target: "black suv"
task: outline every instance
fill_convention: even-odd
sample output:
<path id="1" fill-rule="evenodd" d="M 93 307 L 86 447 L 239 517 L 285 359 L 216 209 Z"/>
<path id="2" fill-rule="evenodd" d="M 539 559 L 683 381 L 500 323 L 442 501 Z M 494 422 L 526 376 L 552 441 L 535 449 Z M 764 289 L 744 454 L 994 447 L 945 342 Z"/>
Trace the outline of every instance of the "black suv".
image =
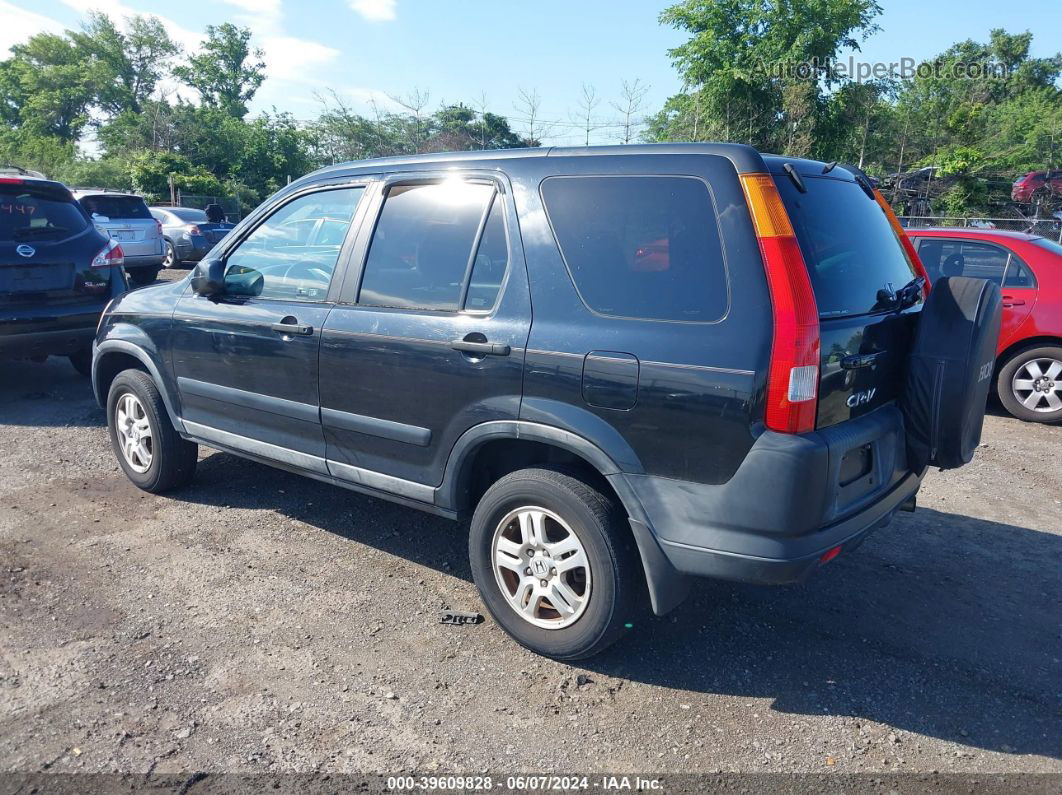
<path id="1" fill-rule="evenodd" d="M 988 384 L 977 371 L 998 333 L 998 290 L 976 279 L 928 287 L 895 219 L 862 173 L 831 164 L 767 156 L 740 144 L 686 144 L 445 154 L 349 163 L 320 170 L 284 188 L 247 218 L 183 281 L 137 290 L 112 304 L 97 337 L 92 375 L 118 460 L 134 484 L 157 493 L 189 482 L 201 444 L 451 518 L 471 517 L 469 548 L 473 575 L 491 615 L 520 643 L 548 656 L 571 659 L 593 655 L 617 638 L 647 600 L 659 615 L 683 601 L 692 575 L 765 583 L 793 583 L 859 542 L 913 501 L 928 463 L 954 467 L 967 461 L 979 436 Z M 951 359 L 919 351 L 919 327 L 934 310 L 941 315 Z M 935 382 L 941 375 L 964 390 L 958 398 Z M 940 395 L 957 401 L 942 412 Z"/>
<path id="2" fill-rule="evenodd" d="M 50 355 L 68 355 L 76 368 L 86 376 L 90 374 L 92 342 L 101 313 L 108 302 L 127 289 L 121 247 L 95 229 L 89 217 L 64 184 L 28 176 L 0 176 L 0 360 L 20 358 L 42 360 Z"/>

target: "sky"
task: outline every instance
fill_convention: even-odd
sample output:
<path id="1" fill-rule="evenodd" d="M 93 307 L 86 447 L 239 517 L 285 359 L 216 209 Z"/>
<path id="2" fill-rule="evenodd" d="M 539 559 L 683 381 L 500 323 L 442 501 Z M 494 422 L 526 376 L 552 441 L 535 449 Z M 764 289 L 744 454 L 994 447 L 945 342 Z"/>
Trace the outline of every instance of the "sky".
<path id="1" fill-rule="evenodd" d="M 77 28 L 89 9 L 107 13 L 117 21 L 137 12 L 159 16 L 186 50 L 195 50 L 205 25 L 229 21 L 251 28 L 255 44 L 264 50 L 268 77 L 251 106 L 252 112 L 277 109 L 309 121 L 323 108 L 318 98 L 334 90 L 357 111 L 369 112 L 372 104 L 394 110 L 390 96 L 406 96 L 415 89 L 430 94 L 429 108 L 460 101 L 475 107 L 484 96 L 488 109 L 509 117 L 515 129 L 526 133 L 525 112 L 518 107 L 520 89 L 541 96 L 541 118 L 551 123 L 545 144 L 582 145 L 585 136 L 575 119 L 583 85 L 593 87 L 600 101 L 595 113 L 603 125 L 592 133 L 591 143 L 615 142 L 619 132 L 611 102 L 618 102 L 624 79 L 649 86 L 644 102 L 647 113 L 655 111 L 682 86 L 666 52 L 684 41 L 683 33 L 660 25 L 656 19 L 667 0 L 539 0 L 532 4 L 499 0 L 131 0 L 35 0 L 32 4 L 0 0 L 0 52 L 38 32 Z M 991 28 L 1034 31 L 1033 55 L 1045 56 L 1062 49 L 1062 8 L 1057 0 L 1027 0 L 1009 5 L 990 0 L 879 0 L 885 11 L 876 20 L 881 29 L 866 40 L 857 59 L 871 62 L 929 58 L 961 39 L 987 40 Z"/>

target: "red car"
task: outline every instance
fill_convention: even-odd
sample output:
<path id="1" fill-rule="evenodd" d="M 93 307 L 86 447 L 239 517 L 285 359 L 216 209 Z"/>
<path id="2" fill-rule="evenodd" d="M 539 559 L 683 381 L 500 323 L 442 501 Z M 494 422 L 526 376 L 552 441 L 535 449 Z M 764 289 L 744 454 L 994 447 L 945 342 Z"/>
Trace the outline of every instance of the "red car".
<path id="1" fill-rule="evenodd" d="M 943 276 L 963 276 L 988 279 L 1001 287 L 1004 308 L 994 377 L 996 391 L 1004 407 L 1017 418 L 1037 422 L 1056 422 L 1062 420 L 1062 245 L 1047 239 L 1028 234 L 997 230 L 961 228 L 908 229 L 909 235 L 932 281 Z"/>
<path id="2" fill-rule="evenodd" d="M 1052 197 L 1062 197 L 1062 169 L 1053 171 L 1038 171 L 1030 172 L 1017 179 L 1012 187 L 1012 200 L 1017 202 L 1028 203 L 1035 201 L 1035 197 L 1039 195 L 1045 198 Z"/>

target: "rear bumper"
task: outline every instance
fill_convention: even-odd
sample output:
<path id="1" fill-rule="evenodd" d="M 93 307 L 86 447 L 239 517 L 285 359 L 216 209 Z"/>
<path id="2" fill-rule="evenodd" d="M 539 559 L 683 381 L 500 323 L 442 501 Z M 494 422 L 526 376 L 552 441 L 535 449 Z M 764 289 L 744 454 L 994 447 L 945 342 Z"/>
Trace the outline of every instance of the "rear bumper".
<path id="1" fill-rule="evenodd" d="M 902 414 L 893 406 L 886 406 L 871 413 L 831 428 L 797 436 L 766 431 L 759 437 L 738 471 L 727 483 L 708 485 L 643 475 L 621 475 L 637 499 L 660 550 L 676 573 L 764 584 L 779 584 L 803 581 L 819 565 L 823 554 L 839 546 L 842 553 L 857 547 L 871 531 L 888 523 L 895 512 L 919 491 L 922 475 L 908 470 Z M 869 451 L 867 470 L 842 476 L 844 455 L 857 450 Z"/>
<path id="2" fill-rule="evenodd" d="M 204 236 L 186 236 L 174 240 L 175 249 L 178 259 L 185 261 L 196 262 L 200 261 L 213 246 Z"/>
<path id="3" fill-rule="evenodd" d="M 152 267 L 161 266 L 164 259 L 164 253 L 145 255 L 137 255 L 131 256 L 127 254 L 124 258 L 124 267 L 128 269 L 140 267 Z"/>
<path id="4" fill-rule="evenodd" d="M 53 355 L 68 355 L 89 346 L 94 338 L 96 325 L 104 307 L 100 305 L 91 312 L 80 318 L 68 318 L 56 328 L 35 326 L 32 330 L 20 330 L 0 320 L 0 359 L 30 358 Z"/>

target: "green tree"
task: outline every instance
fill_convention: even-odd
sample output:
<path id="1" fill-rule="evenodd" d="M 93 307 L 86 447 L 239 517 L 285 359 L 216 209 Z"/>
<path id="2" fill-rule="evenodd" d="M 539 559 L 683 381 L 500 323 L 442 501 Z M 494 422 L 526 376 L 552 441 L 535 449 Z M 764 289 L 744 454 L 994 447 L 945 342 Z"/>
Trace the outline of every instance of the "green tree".
<path id="1" fill-rule="evenodd" d="M 127 32 L 120 31 L 106 14 L 90 13 L 81 32 L 72 32 L 70 36 L 75 46 L 92 66 L 94 72 L 95 94 L 94 105 L 113 118 L 125 112 L 141 113 L 162 78 L 168 74 L 168 64 L 181 50 L 169 36 L 164 25 L 155 17 L 137 15 L 127 19 Z"/>
<path id="2" fill-rule="evenodd" d="M 228 23 L 219 26 L 207 25 L 206 39 L 200 52 L 190 57 L 187 64 L 173 68 L 174 75 L 198 92 L 203 104 L 208 107 L 221 109 L 235 118 L 243 118 L 247 112 L 247 105 L 265 80 L 263 51 L 250 45 L 251 30 Z"/>
<path id="3" fill-rule="evenodd" d="M 876 29 L 873 20 L 882 11 L 875 0 L 806 0 L 802 2 L 779 3 L 768 0 L 685 0 L 662 11 L 660 21 L 691 34 L 687 42 L 668 52 L 687 87 L 686 97 L 672 97 L 662 113 L 649 120 L 647 138 L 666 141 L 689 136 L 742 141 L 770 150 L 785 150 L 789 145 L 806 154 L 819 139 L 817 132 L 827 105 L 825 92 L 836 80 L 827 67 L 843 48 L 857 49 L 861 39 Z"/>

